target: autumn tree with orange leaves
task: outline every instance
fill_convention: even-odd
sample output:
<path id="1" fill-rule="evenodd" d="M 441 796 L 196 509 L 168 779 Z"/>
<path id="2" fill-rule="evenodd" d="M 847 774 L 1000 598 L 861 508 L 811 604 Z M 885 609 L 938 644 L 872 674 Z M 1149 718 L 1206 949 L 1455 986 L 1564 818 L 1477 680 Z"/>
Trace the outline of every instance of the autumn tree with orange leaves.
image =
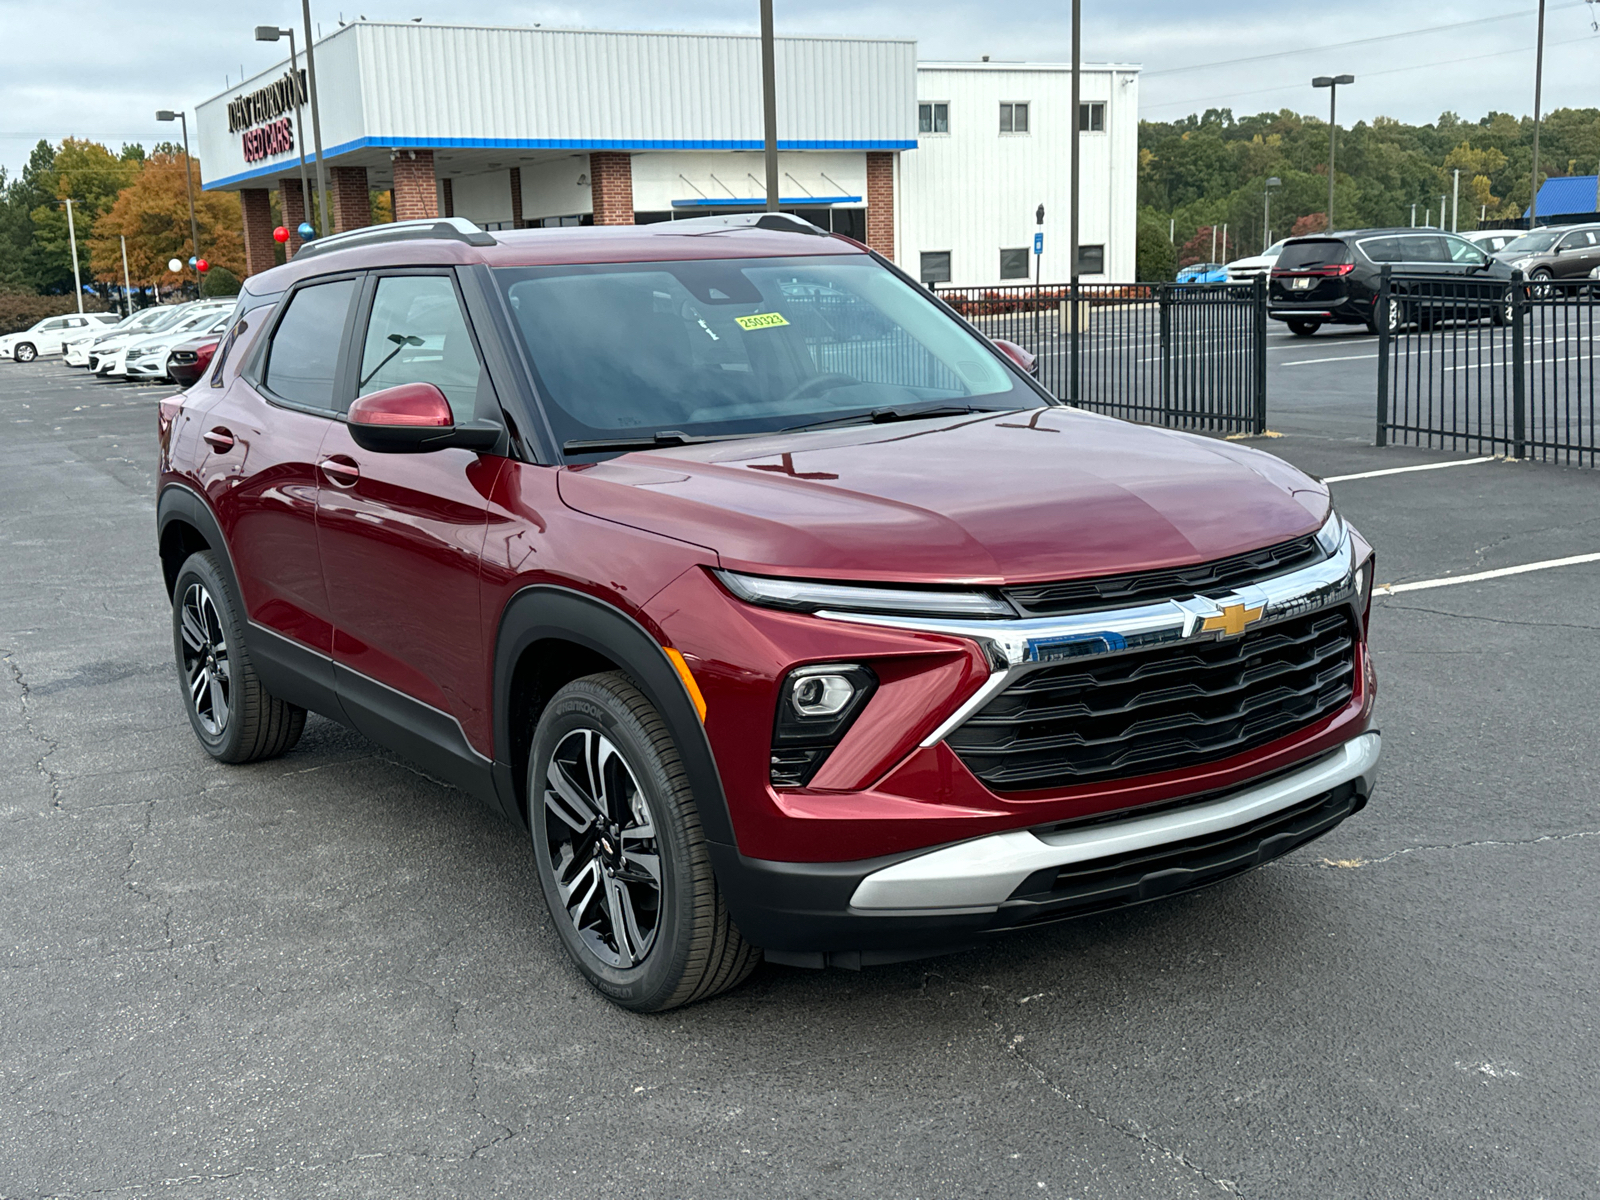
<path id="1" fill-rule="evenodd" d="M 121 191 L 112 205 L 95 223 L 90 238 L 90 262 L 96 281 L 122 283 L 121 235 L 126 237 L 129 274 L 135 285 L 158 283 L 164 288 L 194 281 L 187 268 L 178 274 L 167 271 L 167 260 L 177 258 L 186 264 L 192 253 L 183 155 L 161 152 L 149 155 L 130 184 Z M 201 257 L 242 277 L 245 271 L 240 200 L 235 192 L 201 191 L 199 164 L 190 160 Z"/>

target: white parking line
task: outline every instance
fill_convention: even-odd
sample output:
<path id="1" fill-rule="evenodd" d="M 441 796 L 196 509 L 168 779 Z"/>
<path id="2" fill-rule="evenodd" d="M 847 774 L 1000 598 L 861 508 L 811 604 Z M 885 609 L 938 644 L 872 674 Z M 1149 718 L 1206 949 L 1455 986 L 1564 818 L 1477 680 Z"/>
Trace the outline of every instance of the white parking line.
<path id="1" fill-rule="evenodd" d="M 1595 562 L 1600 562 L 1600 553 L 1590 553 L 1558 559 L 1549 560 L 1475 573 L 1462 576 L 1379 586 L 1374 589 L 1374 594 L 1390 595 L 1413 591 L 1424 590 L 1503 577 L 1564 566 Z"/>
<path id="2" fill-rule="evenodd" d="M 1330 362 L 1353 361 L 1365 359 L 1375 359 L 1379 356 L 1375 353 L 1349 356 L 1328 357 L 1305 360 L 1300 360 L 1281 362 L 1275 365 L 1285 367 Z"/>
<path id="3" fill-rule="evenodd" d="M 1324 483 L 1342 482 L 1421 471 L 1428 471 L 1495 461 L 1493 456 L 1482 456 L 1468 459 L 1408 466 L 1323 478 Z"/>

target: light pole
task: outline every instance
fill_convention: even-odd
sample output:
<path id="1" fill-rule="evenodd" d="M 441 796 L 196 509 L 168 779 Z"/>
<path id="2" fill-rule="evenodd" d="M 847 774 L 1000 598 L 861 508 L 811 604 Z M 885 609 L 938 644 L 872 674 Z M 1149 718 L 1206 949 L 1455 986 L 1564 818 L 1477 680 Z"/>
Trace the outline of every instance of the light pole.
<path id="1" fill-rule="evenodd" d="M 1412 228 L 1416 228 L 1415 213 L 1416 203 L 1412 202 L 1410 206 L 1410 225 Z"/>
<path id="2" fill-rule="evenodd" d="M 73 218 L 72 206 L 74 202 L 71 198 L 66 198 L 63 202 L 66 206 L 69 229 L 69 243 L 73 269 L 78 313 L 82 313 L 83 307 L 81 281 L 79 264 L 76 251 L 75 228 Z"/>
<path id="3" fill-rule="evenodd" d="M 309 0 L 302 0 L 304 30 L 307 47 L 310 104 L 312 112 L 316 168 L 318 179 L 318 194 L 320 218 L 319 235 L 325 235 L 330 229 L 327 207 L 327 182 L 320 127 L 320 116 L 314 54 L 312 23 Z"/>
<path id="4" fill-rule="evenodd" d="M 295 141 L 299 156 L 299 172 L 301 181 L 303 200 L 302 212 L 309 216 L 311 208 L 309 187 L 304 150 L 304 126 L 301 110 L 302 81 L 297 61 L 294 31 L 292 27 L 284 28 L 273 26 L 256 26 L 254 39 L 259 42 L 276 42 L 282 35 L 289 39 L 291 59 L 291 73 L 295 104 L 295 120 L 296 126 Z"/>
<path id="5" fill-rule="evenodd" d="M 199 258 L 197 224 L 195 212 L 189 148 L 185 113 L 181 111 L 160 110 L 155 114 L 158 121 L 170 122 L 176 119 L 181 122 L 183 133 L 185 176 L 191 231 L 192 253 L 195 260 L 197 287 L 199 279 L 198 262 Z"/>
<path id="6" fill-rule="evenodd" d="M 118 235 L 121 246 L 122 263 L 124 268 L 124 294 L 126 313 L 127 318 L 132 316 L 131 284 L 129 274 L 126 251 L 126 242 L 125 235 Z"/>
<path id="7" fill-rule="evenodd" d="M 1545 16 L 1545 0 L 1539 0 L 1537 27 L 1535 86 L 1533 121 L 1531 188 L 1529 215 L 1529 230 L 1537 226 L 1537 195 L 1539 187 L 1539 153 L 1540 113 L 1542 94 L 1542 68 Z"/>
<path id="8" fill-rule="evenodd" d="M 1263 238 L 1263 255 L 1270 247 L 1270 197 L 1272 188 L 1282 186 L 1280 177 L 1272 176 L 1265 181 L 1264 196 Z"/>
<path id="9" fill-rule="evenodd" d="M 778 211 L 780 202 L 776 125 L 775 52 L 774 20 L 772 0 L 761 0 L 760 5 L 764 143 L 766 199 L 766 211 Z"/>
<path id="10" fill-rule="evenodd" d="M 1337 86 L 1353 83 L 1355 76 L 1348 74 L 1343 74 L 1336 76 L 1315 76 L 1311 83 L 1315 88 L 1327 87 L 1330 91 L 1330 139 L 1328 177 L 1328 201 L 1326 217 L 1326 232 L 1333 232 L 1333 220 L 1335 156 L 1336 121 L 1336 102 Z"/>
<path id="11" fill-rule="evenodd" d="M 1455 168 L 1453 173 L 1451 232 L 1459 232 L 1459 186 L 1460 168 Z"/>
<path id="12" fill-rule="evenodd" d="M 1448 194 L 1440 194 L 1441 205 L 1440 210 L 1439 228 L 1442 232 L 1445 229 Z"/>
<path id="13" fill-rule="evenodd" d="M 1081 63 L 1081 0 L 1072 0 L 1071 13 L 1071 54 L 1070 119 L 1073 132 L 1070 155 L 1071 212 L 1069 230 L 1069 281 L 1075 285 L 1079 279 L 1080 195 L 1081 92 L 1080 87 Z M 1078 328 L 1076 296 L 1074 296 L 1071 326 L 1075 350 Z M 1076 400 L 1076 370 L 1075 363 L 1071 399 Z"/>

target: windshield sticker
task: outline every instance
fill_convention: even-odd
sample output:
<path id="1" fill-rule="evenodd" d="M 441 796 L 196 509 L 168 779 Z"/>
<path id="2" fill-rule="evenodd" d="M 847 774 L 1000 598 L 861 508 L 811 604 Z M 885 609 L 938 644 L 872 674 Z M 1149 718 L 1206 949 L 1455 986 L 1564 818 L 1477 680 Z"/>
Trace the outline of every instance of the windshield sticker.
<path id="1" fill-rule="evenodd" d="M 740 327 L 748 331 L 789 325 L 788 321 L 779 313 L 761 313 L 751 315 L 735 317 L 735 321 Z"/>

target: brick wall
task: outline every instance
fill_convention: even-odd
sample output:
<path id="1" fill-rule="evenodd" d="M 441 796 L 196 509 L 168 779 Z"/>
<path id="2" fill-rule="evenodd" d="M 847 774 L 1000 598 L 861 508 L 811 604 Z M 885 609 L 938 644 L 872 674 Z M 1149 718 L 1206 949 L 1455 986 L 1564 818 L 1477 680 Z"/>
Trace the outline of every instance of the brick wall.
<path id="1" fill-rule="evenodd" d="M 265 188 L 246 188 L 240 192 L 247 276 L 272 268 L 275 264 L 275 242 L 272 236 L 273 227 L 269 190 Z"/>
<path id="2" fill-rule="evenodd" d="M 331 216 L 335 231 L 341 232 L 371 225 L 370 198 L 366 167 L 332 167 L 329 171 L 329 198 L 331 202 Z"/>
<path id="3" fill-rule="evenodd" d="M 590 175 L 594 224 L 599 225 L 630 225 L 634 223 L 634 214 L 630 155 L 617 152 L 596 152 L 590 154 Z"/>
<path id="4" fill-rule="evenodd" d="M 866 155 L 867 189 L 866 241 L 868 246 L 892 261 L 894 256 L 894 179 L 895 155 L 891 152 L 870 152 Z"/>
<path id="5" fill-rule="evenodd" d="M 290 237 L 286 244 L 287 252 L 291 257 L 303 243 L 297 231 L 301 223 L 306 220 L 305 203 L 300 180 L 298 175 L 280 177 L 278 181 L 282 222 L 289 231 Z M 315 193 L 313 188 L 311 199 L 315 205 Z"/>
<path id="6" fill-rule="evenodd" d="M 393 161 L 394 185 L 394 217 L 396 221 L 438 218 L 438 191 L 435 178 L 433 150 L 396 151 Z"/>

